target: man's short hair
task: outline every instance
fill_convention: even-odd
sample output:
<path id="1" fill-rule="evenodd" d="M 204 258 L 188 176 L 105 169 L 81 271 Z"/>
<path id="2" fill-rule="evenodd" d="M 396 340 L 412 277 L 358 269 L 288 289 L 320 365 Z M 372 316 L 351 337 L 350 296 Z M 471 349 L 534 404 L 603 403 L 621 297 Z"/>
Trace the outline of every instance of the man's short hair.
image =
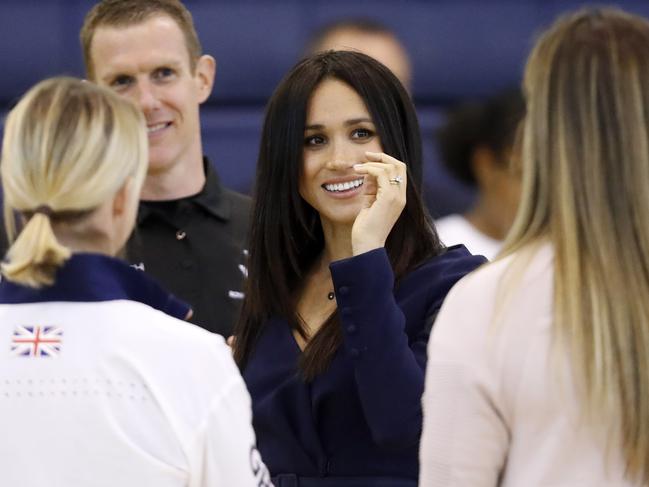
<path id="1" fill-rule="evenodd" d="M 126 27 L 142 23 L 155 16 L 166 15 L 175 21 L 184 35 L 189 57 L 191 71 L 194 72 L 197 61 L 202 53 L 202 48 L 195 29 L 191 13 L 187 9 L 179 0 L 102 0 L 91 9 L 86 16 L 80 33 L 80 37 L 87 77 L 94 80 L 94 69 L 91 57 L 91 46 L 94 35 L 97 29 L 104 26 L 115 27 Z"/>

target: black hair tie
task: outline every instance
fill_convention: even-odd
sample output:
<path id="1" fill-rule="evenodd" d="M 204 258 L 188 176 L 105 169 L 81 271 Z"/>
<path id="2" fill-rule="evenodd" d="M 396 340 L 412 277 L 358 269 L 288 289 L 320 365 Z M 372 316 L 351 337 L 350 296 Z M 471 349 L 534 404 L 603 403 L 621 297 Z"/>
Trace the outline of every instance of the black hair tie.
<path id="1" fill-rule="evenodd" d="M 53 212 L 52 208 L 47 205 L 41 205 L 36 208 L 33 212 L 34 215 L 39 213 L 49 217 L 53 214 Z"/>

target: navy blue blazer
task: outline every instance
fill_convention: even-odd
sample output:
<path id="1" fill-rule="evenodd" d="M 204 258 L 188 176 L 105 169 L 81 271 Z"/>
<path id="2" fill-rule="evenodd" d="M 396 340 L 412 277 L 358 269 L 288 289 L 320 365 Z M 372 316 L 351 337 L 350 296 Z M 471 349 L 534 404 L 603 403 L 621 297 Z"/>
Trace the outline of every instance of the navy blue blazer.
<path id="1" fill-rule="evenodd" d="M 253 403 L 253 422 L 261 454 L 272 475 L 279 476 L 275 485 L 357 485 L 353 479 L 363 478 L 361 485 L 416 485 L 418 474 L 418 447 L 422 421 L 421 400 L 426 362 L 426 347 L 433 321 L 448 291 L 463 276 L 486 261 L 482 256 L 473 256 L 462 246 L 455 246 L 426 262 L 401 279 L 396 290 L 391 265 L 383 248 L 332 263 L 330 267 L 343 334 L 343 344 L 335 355 L 327 371 L 308 383 L 302 379 L 297 366 L 301 351 L 286 320 L 278 317 L 267 323 L 243 372 Z M 327 478 L 326 484 L 317 483 L 318 478 Z"/>

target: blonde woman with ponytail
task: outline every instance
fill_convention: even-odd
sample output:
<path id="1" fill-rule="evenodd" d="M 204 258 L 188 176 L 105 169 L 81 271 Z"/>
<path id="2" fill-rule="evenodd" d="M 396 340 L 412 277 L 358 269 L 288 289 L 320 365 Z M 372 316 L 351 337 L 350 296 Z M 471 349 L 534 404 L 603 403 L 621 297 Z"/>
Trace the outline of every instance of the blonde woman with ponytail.
<path id="1" fill-rule="evenodd" d="M 141 187 L 147 168 L 147 141 L 143 116 L 135 106 L 106 89 L 71 78 L 55 78 L 38 83 L 20 101 L 7 118 L 0 165 L 8 236 L 13 242 L 1 266 L 0 301 L 0 393 L 0 484 L 10 486 L 91 485 L 95 487 L 245 485 L 267 486 L 267 472 L 254 447 L 249 397 L 224 339 L 177 319 L 187 317 L 188 307 L 164 291 L 146 275 L 115 258 L 133 230 Z M 22 230 L 15 236 L 16 218 Z"/>
<path id="2" fill-rule="evenodd" d="M 502 258 L 463 280 L 452 290 L 440 312 L 429 346 L 429 358 L 424 399 L 424 427 L 420 453 L 420 486 L 620 487 L 649 485 L 649 187 L 649 22 L 617 10 L 584 10 L 558 20 L 537 42 L 526 67 L 524 86 L 528 98 L 523 140 L 523 199 Z"/>
<path id="3" fill-rule="evenodd" d="M 71 79 L 58 79 L 43 82 L 27 94 L 8 117 L 2 153 L 1 171 L 3 184 L 5 221 L 10 242 L 15 236 L 15 213 L 24 223 L 24 227 L 9 249 L 6 261 L 2 265 L 2 273 L 9 281 L 36 288 L 53 284 L 55 273 L 70 257 L 73 250 L 98 252 L 114 256 L 131 233 L 137 208 L 136 201 L 146 172 L 147 142 L 141 130 L 142 119 L 135 107 L 120 102 L 104 93 Z"/>

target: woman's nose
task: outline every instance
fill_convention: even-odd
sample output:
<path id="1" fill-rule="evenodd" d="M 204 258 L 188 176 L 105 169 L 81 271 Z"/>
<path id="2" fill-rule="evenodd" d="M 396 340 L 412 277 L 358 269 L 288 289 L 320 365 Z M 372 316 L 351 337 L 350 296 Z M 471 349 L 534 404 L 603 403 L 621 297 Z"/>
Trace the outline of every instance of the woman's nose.
<path id="1" fill-rule="evenodd" d="M 331 151 L 328 163 L 329 169 L 336 170 L 346 169 L 360 162 L 358 151 L 352 150 L 347 144 L 338 142 L 333 144 L 332 145 Z"/>

